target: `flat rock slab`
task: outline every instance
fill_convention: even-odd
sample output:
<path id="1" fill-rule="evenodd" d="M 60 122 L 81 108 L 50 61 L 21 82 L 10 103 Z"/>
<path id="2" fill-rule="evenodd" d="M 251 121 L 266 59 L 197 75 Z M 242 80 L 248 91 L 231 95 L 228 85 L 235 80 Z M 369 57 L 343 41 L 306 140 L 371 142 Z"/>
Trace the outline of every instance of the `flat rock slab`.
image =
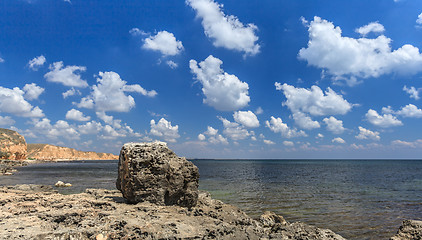
<path id="1" fill-rule="evenodd" d="M 143 202 L 136 204 L 127 204 L 118 190 L 87 189 L 85 193 L 70 195 L 63 195 L 49 190 L 49 188 L 31 185 L 31 186 L 0 187 L 0 239 L 102 239 L 154 239 L 240 239 L 314 239 L 318 240 L 333 239 L 338 240 L 344 238 L 327 229 L 321 229 L 301 223 L 289 223 L 284 221 L 282 217 L 267 212 L 262 218 L 265 222 L 254 220 L 236 207 L 225 204 L 221 201 L 212 199 L 208 193 L 204 192 L 199 193 L 197 206 L 190 208 L 175 206 L 160 206 L 147 202 Z"/>
<path id="2" fill-rule="evenodd" d="M 162 142 L 154 142 L 150 143 L 127 143 L 122 147 L 119 158 L 118 171 L 118 178 L 116 182 L 116 186 L 122 193 L 129 203 L 136 203 L 146 201 L 160 205 L 176 205 L 186 207 L 192 207 L 196 205 L 198 197 L 198 187 L 199 175 L 198 168 L 192 163 L 188 161 L 183 157 L 179 157 Z"/>

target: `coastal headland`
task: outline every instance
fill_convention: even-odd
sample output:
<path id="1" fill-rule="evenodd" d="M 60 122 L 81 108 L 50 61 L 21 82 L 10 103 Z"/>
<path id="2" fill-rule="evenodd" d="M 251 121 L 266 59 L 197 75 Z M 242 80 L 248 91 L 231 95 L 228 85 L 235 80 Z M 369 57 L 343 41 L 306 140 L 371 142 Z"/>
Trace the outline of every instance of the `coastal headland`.
<path id="1" fill-rule="evenodd" d="M 49 144 L 28 144 L 23 136 L 12 130 L 0 128 L 0 175 L 8 175 L 13 174 L 16 170 L 14 167 L 20 166 L 32 163 L 47 161 L 62 161 L 85 160 L 117 160 L 119 156 L 109 153 L 99 153 L 91 151 L 79 151 L 75 149 L 66 147 L 57 146 Z"/>

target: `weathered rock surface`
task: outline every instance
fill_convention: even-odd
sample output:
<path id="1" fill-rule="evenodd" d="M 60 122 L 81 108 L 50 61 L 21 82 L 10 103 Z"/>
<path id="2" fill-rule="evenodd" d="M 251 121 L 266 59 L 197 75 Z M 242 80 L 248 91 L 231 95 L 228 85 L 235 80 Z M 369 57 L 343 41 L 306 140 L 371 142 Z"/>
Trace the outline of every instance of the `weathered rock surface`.
<path id="1" fill-rule="evenodd" d="M 421 240 L 422 238 L 422 221 L 412 220 L 405 220 L 402 225 L 399 229 L 396 235 L 389 239 L 394 240 Z"/>
<path id="2" fill-rule="evenodd" d="M 27 145 L 24 137 L 16 132 L 16 131 L 11 130 L 2 128 L 0 128 L 0 159 L 21 160 L 26 159 L 27 153 Z"/>
<path id="3" fill-rule="evenodd" d="M 98 153 L 90 151 L 86 152 L 87 151 L 79 151 L 71 148 L 56 146 L 48 144 L 27 144 L 28 157 L 29 159 L 46 160 L 117 160 L 118 156 L 113 154 L 105 153 Z"/>
<path id="4" fill-rule="evenodd" d="M 102 237 L 108 239 L 243 239 L 322 239 L 345 239 L 329 230 L 321 229 L 301 223 L 290 223 L 280 220 L 284 218 L 268 212 L 259 220 L 253 220 L 236 207 L 225 204 L 221 201 L 212 199 L 207 192 L 199 192 L 197 206 L 190 208 L 175 206 L 160 206 L 147 202 L 142 202 L 135 204 L 126 204 L 120 192 L 101 189 L 87 189 L 85 193 L 70 195 L 61 195 L 47 187 L 32 185 L 22 185 L 9 187 L 0 187 L 0 239 L 94 239 Z"/>
<path id="5" fill-rule="evenodd" d="M 11 175 L 18 170 L 15 169 L 15 167 L 23 166 L 27 165 L 27 163 L 23 161 L 9 160 L 4 160 L 0 159 L 0 176 L 3 175 Z"/>
<path id="6" fill-rule="evenodd" d="M 181 157 L 179 157 L 162 142 L 154 142 L 152 143 L 127 143 L 122 147 L 119 158 L 118 173 L 118 178 L 116 182 L 116 187 L 121 191 L 129 203 L 136 203 L 146 201 L 160 205 L 175 205 L 187 207 L 192 207 L 196 205 L 198 197 L 198 187 L 199 175 L 198 168 L 192 163 Z"/>

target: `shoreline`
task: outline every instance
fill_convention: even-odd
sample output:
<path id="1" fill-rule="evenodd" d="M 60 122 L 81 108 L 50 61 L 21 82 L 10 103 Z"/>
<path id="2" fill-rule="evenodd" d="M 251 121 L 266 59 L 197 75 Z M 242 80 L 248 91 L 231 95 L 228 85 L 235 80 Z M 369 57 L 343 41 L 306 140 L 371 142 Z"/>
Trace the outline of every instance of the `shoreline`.
<path id="1" fill-rule="evenodd" d="M 356 236 L 361 233 L 357 233 L 357 235 L 346 233 L 343 229 L 340 224 L 329 225 L 327 221 L 322 219 L 318 220 L 318 216 L 314 219 L 303 218 L 298 215 L 296 215 L 300 217 L 293 217 L 288 213 L 281 211 L 274 210 L 274 208 L 269 207 L 261 208 L 250 215 L 256 218 L 266 210 L 274 211 L 279 214 L 282 214 L 287 220 L 294 221 L 303 221 L 309 224 L 313 224 L 313 225 L 331 229 L 347 237 Z M 409 219 L 421 219 L 417 217 L 413 217 L 409 215 L 409 216 L 398 221 L 393 224 L 383 224 L 385 232 L 378 231 L 379 234 L 384 233 L 382 238 L 377 239 L 387 239 L 395 233 L 397 229 L 400 225 L 402 220 Z M 42 181 L 34 182 L 32 181 L 33 177 L 31 176 L 28 181 L 10 182 L 11 183 L 4 182 L 2 186 L 6 186 L 18 184 L 28 184 L 32 183 L 41 184 L 47 184 L 51 186 L 58 180 L 68 181 L 74 183 L 72 180 L 64 178 L 59 177 L 54 181 L 50 183 L 49 181 Z M 214 195 L 215 194 L 212 189 L 208 188 L 203 188 L 203 190 L 211 191 L 213 194 L 212 196 L 223 201 L 234 205 L 235 206 L 239 207 L 248 213 L 250 209 L 244 204 L 243 204 L 237 200 L 232 200 L 220 197 L 218 197 L 218 194 Z M 68 166 L 68 163 L 56 165 L 53 163 L 44 165 L 48 167 L 59 166 L 59 168 L 55 167 L 54 169 L 61 169 L 61 166 Z M 30 160 L 27 162 L 38 163 L 47 163 L 52 161 L 42 161 Z M 100 188 L 113 189 L 107 187 L 95 185 L 91 185 L 91 187 Z M 367 222 L 363 221 L 366 225 L 369 231 L 369 227 L 374 226 Z M 85 161 L 72 161 L 77 163 L 83 165 Z M 235 199 L 241 198 L 242 194 L 232 197 Z M 282 208 L 291 205 L 282 204 L 278 206 Z M 13 178 L 20 179 L 22 173 L 15 177 L 11 176 Z M 362 224 L 358 224 L 361 226 L 360 229 L 366 229 Z M 99 161 L 95 164 L 101 164 L 101 161 Z M 83 189 L 77 193 L 86 191 Z M 77 188 L 81 183 L 75 185 Z M 105 160 L 103 164 L 108 164 Z M 6 175 L 4 178 L 5 179 L 9 178 Z M 72 194 L 76 193 L 75 190 L 71 193 Z M 36 170 L 39 167 L 34 166 Z M 365 239 L 363 238 L 354 238 L 357 239 Z M 86 164 L 90 164 L 88 160 Z M 114 171 L 114 167 L 112 167 L 112 171 Z M 26 171 L 22 169 L 23 173 Z M 302 201 L 299 199 L 298 203 Z M 210 176 L 209 174 L 204 177 Z M 377 236 L 376 234 L 372 236 Z M 32 168 L 31 166 L 28 167 Z M 67 194 L 67 193 L 61 192 Z"/>
<path id="2" fill-rule="evenodd" d="M 264 212 L 260 217 L 253 219 L 237 207 L 212 198 L 208 192 L 200 191 L 197 205 L 190 208 L 175 206 L 163 206 L 145 202 L 134 204 L 128 204 L 119 190 L 87 189 L 84 193 L 65 195 L 58 193 L 52 186 L 24 184 L 11 186 L 0 186 L 0 239 L 43 239 L 47 238 L 62 239 L 139 239 L 242 239 L 254 239 L 258 240 L 271 239 L 289 239 L 344 240 L 345 238 L 328 229 L 324 229 L 300 222 L 287 222 L 283 217 L 270 212 Z M 393 240 L 407 240 L 420 239 L 422 235 L 422 221 L 405 220 L 395 235 L 388 239 Z"/>
<path id="3" fill-rule="evenodd" d="M 190 208 L 177 206 L 163 206 L 145 202 L 134 204 L 127 204 L 119 190 L 87 189 L 84 193 L 67 195 L 58 194 L 51 186 L 35 185 L 0 186 L 0 219 L 4 219 L 0 225 L 0 237 L 6 239 L 40 239 L 49 237 L 70 239 L 119 239 L 123 238 L 138 239 L 257 239 L 300 239 L 343 240 L 344 238 L 328 229 L 323 229 L 298 222 L 289 223 L 282 217 L 270 212 L 266 212 L 257 219 L 253 219 L 236 207 L 211 198 L 209 193 L 200 190 L 197 205 Z"/>

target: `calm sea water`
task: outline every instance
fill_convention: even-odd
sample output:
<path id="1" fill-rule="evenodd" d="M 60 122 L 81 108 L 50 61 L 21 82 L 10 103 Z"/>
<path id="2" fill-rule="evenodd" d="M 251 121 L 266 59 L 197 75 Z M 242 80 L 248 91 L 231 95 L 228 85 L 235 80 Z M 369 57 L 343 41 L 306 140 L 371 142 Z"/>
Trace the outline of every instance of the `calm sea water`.
<path id="1" fill-rule="evenodd" d="M 388 160 L 192 160 L 200 169 L 200 189 L 211 192 L 212 196 L 225 202 L 239 207 L 253 217 L 257 217 L 267 209 L 283 216 L 289 221 L 300 221 L 320 227 L 331 229 L 349 239 L 387 239 L 395 234 L 403 219 L 415 219 L 422 220 L 422 161 Z M 27 183 L 52 185 L 59 180 L 72 183 L 73 187 L 59 190 L 65 194 L 81 192 L 86 188 L 100 188 L 115 189 L 117 161 L 78 161 L 40 164 L 23 167 L 14 176 L 0 176 L 0 185 L 9 185 Z"/>

